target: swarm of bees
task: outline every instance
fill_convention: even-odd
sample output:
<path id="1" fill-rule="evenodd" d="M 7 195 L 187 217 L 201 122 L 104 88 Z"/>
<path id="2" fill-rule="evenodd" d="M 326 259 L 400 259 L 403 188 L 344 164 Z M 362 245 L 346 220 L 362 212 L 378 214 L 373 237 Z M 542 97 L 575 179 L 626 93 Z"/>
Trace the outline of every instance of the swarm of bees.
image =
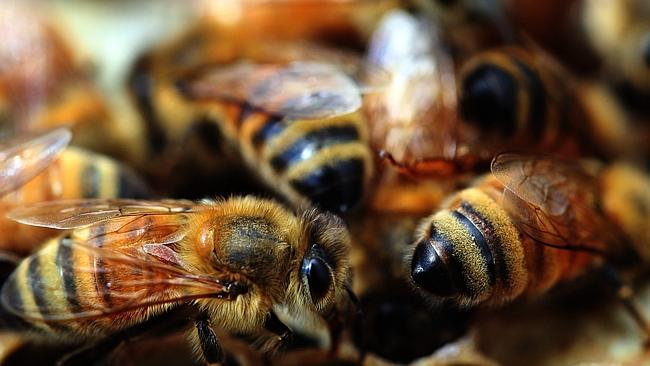
<path id="1" fill-rule="evenodd" d="M 116 88 L 100 84 L 93 70 L 106 69 L 101 53 L 82 62 L 83 31 L 101 12 L 86 14 L 91 20 L 64 29 L 62 20 L 76 13 L 65 4 L 7 2 L 0 7 L 0 29 L 10 30 L 10 40 L 0 45 L 0 356 L 1 364 L 241 364 L 248 365 L 354 364 L 517 365 L 541 354 L 516 345 L 523 338 L 550 356 L 536 359 L 536 364 L 571 364 L 598 361 L 626 364 L 648 363 L 645 346 L 650 336 L 650 304 L 644 299 L 650 250 L 650 115 L 647 103 L 650 68 L 650 10 L 642 0 L 579 0 L 538 4 L 511 1 L 283 0 L 195 1 L 184 4 L 179 33 L 147 38 L 128 58 Z M 584 323 L 608 322 L 589 340 L 559 314 L 539 314 L 539 303 L 554 309 L 575 309 L 572 291 L 589 293 L 589 289 L 605 289 L 588 304 L 603 304 Z M 548 316 L 563 324 L 568 341 L 555 346 L 542 331 L 525 333 L 526 326 L 548 330 L 536 320 Z M 589 347 L 615 346 L 621 320 L 633 351 L 592 354 Z M 118 2 L 114 9 L 136 10 Z"/>

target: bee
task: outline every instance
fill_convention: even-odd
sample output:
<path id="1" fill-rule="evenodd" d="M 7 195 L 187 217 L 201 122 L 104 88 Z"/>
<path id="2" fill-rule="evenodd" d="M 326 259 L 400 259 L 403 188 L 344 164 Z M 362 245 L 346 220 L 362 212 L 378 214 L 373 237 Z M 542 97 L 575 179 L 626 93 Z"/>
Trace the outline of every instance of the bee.
<path id="1" fill-rule="evenodd" d="M 591 0 L 586 0 L 581 2 L 581 22 L 588 40 L 604 62 L 605 69 L 613 76 L 631 85 L 638 90 L 644 92 L 650 91 L 650 23 L 647 19 L 650 15 L 650 7 L 647 2 L 634 0 L 613 1 Z"/>
<path id="2" fill-rule="evenodd" d="M 19 255 L 26 255 L 45 239 L 56 234 L 51 230 L 20 225 L 6 218 L 5 214 L 13 208 L 32 203 L 44 201 L 79 198 L 112 198 L 116 197 L 143 198 L 152 196 L 147 187 L 132 171 L 111 159 L 79 148 L 67 147 L 71 137 L 71 132 L 63 127 L 48 132 L 28 134 L 8 141 L 4 141 L 0 150 L 0 226 L 2 234 L 0 238 L 0 248 L 5 251 Z"/>
<path id="3" fill-rule="evenodd" d="M 361 110 L 361 89 L 355 80 L 334 65 L 316 62 L 271 62 L 259 53 L 253 61 L 205 65 L 186 60 L 188 66 L 173 66 L 170 73 L 160 72 L 162 65 L 145 56 L 136 64 L 130 79 L 131 90 L 151 132 L 152 151 L 160 153 L 167 147 L 182 145 L 194 136 L 199 136 L 206 154 L 214 161 L 229 156 L 219 151 L 234 151 L 254 173 L 291 203 L 296 204 L 305 198 L 325 209 L 341 212 L 349 211 L 361 201 L 373 173 L 373 162 L 368 140 L 365 120 Z M 182 52 L 172 59 L 183 59 Z M 205 50 L 208 45 L 202 45 L 198 50 Z M 156 79 L 159 74 L 167 75 Z"/>
<path id="4" fill-rule="evenodd" d="M 223 355 L 214 329 L 235 333 L 267 335 L 276 341 L 285 338 L 292 332 L 277 316 L 280 310 L 307 323 L 315 321 L 345 295 L 349 273 L 347 254 L 350 246 L 348 233 L 342 221 L 332 214 L 309 209 L 298 216 L 273 201 L 248 196 L 217 201 L 194 202 L 182 200 L 145 201 L 141 200 L 90 200 L 49 202 L 18 208 L 10 213 L 10 217 L 22 223 L 60 229 L 72 229 L 69 233 L 51 240 L 17 267 L 3 286 L 0 299 L 4 308 L 44 336 L 54 339 L 63 335 L 77 340 L 104 339 L 123 330 L 143 324 L 150 318 L 187 305 L 191 307 L 195 324 L 190 336 L 195 349 L 208 362 L 221 362 Z"/>
<path id="5" fill-rule="evenodd" d="M 551 157 L 504 153 L 496 156 L 491 165 L 492 174 L 482 178 L 473 186 L 450 196 L 443 208 L 421 221 L 412 250 L 406 257 L 410 268 L 410 281 L 429 299 L 445 299 L 454 303 L 468 306 L 480 304 L 501 304 L 527 294 L 542 293 L 562 281 L 576 276 L 591 268 L 605 263 L 625 265 L 648 261 L 650 251 L 648 244 L 648 208 L 650 204 L 650 178 L 626 163 L 617 163 L 605 167 Z"/>
<path id="6" fill-rule="evenodd" d="M 603 84 L 578 79 L 548 54 L 531 42 L 529 47 L 508 47 L 495 49 L 478 54 L 464 63 L 459 72 L 459 107 L 463 123 L 463 140 L 468 141 L 470 146 L 479 146 L 478 154 L 486 157 L 506 149 L 523 149 L 538 151 L 551 151 L 568 156 L 595 155 L 608 159 L 619 158 L 634 159 L 642 145 L 626 112 L 610 91 Z"/>

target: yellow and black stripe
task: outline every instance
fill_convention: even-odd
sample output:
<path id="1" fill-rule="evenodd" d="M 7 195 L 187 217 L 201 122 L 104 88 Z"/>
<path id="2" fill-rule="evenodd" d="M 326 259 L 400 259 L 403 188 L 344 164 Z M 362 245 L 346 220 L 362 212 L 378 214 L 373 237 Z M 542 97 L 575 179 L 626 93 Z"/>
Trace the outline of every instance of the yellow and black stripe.
<path id="1" fill-rule="evenodd" d="M 480 53 L 467 61 L 461 68 L 459 75 L 459 105 L 462 116 L 465 121 L 476 126 L 487 136 L 495 134 L 505 139 L 514 139 L 520 143 L 531 142 L 540 143 L 555 143 L 560 135 L 560 130 L 566 128 L 567 122 L 563 116 L 562 99 L 559 95 L 560 91 L 558 80 L 551 70 L 540 62 L 535 61 L 534 55 L 524 49 L 511 47 Z"/>
<path id="2" fill-rule="evenodd" d="M 411 278 L 415 286 L 434 298 L 448 298 L 460 304 L 471 305 L 482 303 L 501 303 L 517 297 L 524 293 L 532 293 L 544 291 L 561 280 L 572 277 L 582 272 L 596 260 L 592 253 L 554 248 L 547 246 L 520 232 L 504 209 L 491 196 L 494 181 L 486 180 L 485 185 L 463 190 L 452 197 L 448 207 L 423 220 L 418 233 L 419 240 L 410 259 Z"/>
<path id="3" fill-rule="evenodd" d="M 58 161 L 53 164 L 52 175 L 57 174 L 53 170 L 57 170 L 61 184 L 60 199 L 84 198 L 146 198 L 151 197 L 151 193 L 144 182 L 132 171 L 114 160 L 92 152 L 73 147 L 65 150 L 61 155 Z"/>
<path id="4" fill-rule="evenodd" d="M 364 193 L 372 173 L 372 160 L 363 118 L 357 111 L 346 115 L 314 120 L 294 120 L 268 116 L 262 124 L 255 118 L 243 120 L 240 137 L 242 152 L 249 162 L 259 169 L 269 184 L 279 186 L 279 190 L 292 202 L 298 202 L 302 197 L 306 197 L 313 203 L 325 209 L 340 212 L 348 211 L 360 201 Z"/>

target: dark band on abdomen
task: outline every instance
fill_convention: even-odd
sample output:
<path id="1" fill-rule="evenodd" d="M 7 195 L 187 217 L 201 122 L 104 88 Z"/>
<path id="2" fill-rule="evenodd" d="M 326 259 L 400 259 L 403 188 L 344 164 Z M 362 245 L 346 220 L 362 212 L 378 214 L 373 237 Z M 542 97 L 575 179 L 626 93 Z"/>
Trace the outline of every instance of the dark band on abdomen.
<path id="1" fill-rule="evenodd" d="M 437 244 L 436 252 L 447 266 L 449 274 L 454 285 L 458 292 L 469 297 L 473 296 L 473 291 L 469 289 L 466 285 L 463 266 L 460 260 L 457 256 L 454 249 L 454 244 L 448 238 L 443 235 L 432 224 L 430 237 L 430 241 Z"/>
<path id="2" fill-rule="evenodd" d="M 106 274 L 105 264 L 103 259 L 93 255 L 94 265 L 94 269 L 95 283 L 97 292 L 101 297 L 107 307 L 112 307 L 112 301 L 107 279 Z M 103 246 L 104 230 L 104 224 L 99 224 L 91 229 L 92 236 L 98 238 L 96 245 L 101 248 Z"/>
<path id="3" fill-rule="evenodd" d="M 95 165 L 91 160 L 82 170 L 81 175 L 81 183 L 82 197 L 87 198 L 99 198 L 101 190 L 100 186 L 101 182 L 102 184 L 101 175 L 96 163 Z"/>
<path id="4" fill-rule="evenodd" d="M 359 135 L 356 126 L 332 126 L 326 128 L 310 131 L 299 138 L 283 151 L 271 158 L 271 165 L 276 172 L 281 173 L 288 167 L 298 162 L 306 160 L 318 154 L 319 151 L 325 147 L 341 143 L 358 141 Z"/>
<path id="5" fill-rule="evenodd" d="M 541 139 L 546 128 L 547 120 L 546 121 L 547 111 L 547 106 L 546 91 L 544 86 L 537 71 L 532 69 L 518 59 L 513 58 L 514 63 L 518 68 L 525 79 L 527 92 L 528 106 L 528 114 L 526 118 L 526 128 L 533 139 Z"/>
<path id="6" fill-rule="evenodd" d="M 81 312 L 82 308 L 79 302 L 77 290 L 73 251 L 70 243 L 66 243 L 63 241 L 70 241 L 69 237 L 63 237 L 59 239 L 56 260 L 56 264 L 59 269 L 66 296 L 67 304 L 71 312 L 76 313 Z"/>
<path id="7" fill-rule="evenodd" d="M 461 213 L 457 211 L 453 211 L 452 214 L 469 232 L 472 238 L 474 243 L 478 248 L 487 270 L 490 287 L 494 286 L 496 277 L 495 274 L 495 267 L 492 253 L 484 236 L 474 224 L 474 223 Z"/>
<path id="8" fill-rule="evenodd" d="M 48 292 L 43 285 L 48 280 L 42 277 L 41 270 L 40 256 L 34 255 L 29 258 L 27 277 L 29 287 L 33 296 L 34 302 L 43 318 L 43 323 L 55 331 L 65 331 L 69 329 L 63 324 L 46 320 L 50 312 L 50 307 L 55 305 L 51 303 L 61 299 L 54 298 L 48 301 L 48 296 L 55 296 L 56 292 Z M 46 265 L 55 265 L 52 263 L 46 263 Z"/>
<path id="9" fill-rule="evenodd" d="M 482 233 L 488 248 L 492 255 L 493 263 L 492 267 L 496 270 L 496 276 L 503 285 L 509 287 L 510 275 L 506 261 L 506 253 L 503 252 L 504 247 L 493 226 L 482 214 L 477 211 L 467 202 L 462 202 L 460 206 L 457 210 L 470 220 L 479 230 Z"/>

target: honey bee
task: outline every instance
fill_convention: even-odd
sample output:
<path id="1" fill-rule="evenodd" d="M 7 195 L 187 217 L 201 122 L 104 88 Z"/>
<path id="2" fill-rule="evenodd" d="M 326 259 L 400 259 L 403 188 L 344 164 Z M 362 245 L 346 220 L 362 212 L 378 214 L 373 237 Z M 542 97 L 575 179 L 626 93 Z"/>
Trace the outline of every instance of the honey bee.
<path id="1" fill-rule="evenodd" d="M 69 233 L 48 242 L 40 250 L 24 260 L 5 283 L 0 296 L 4 308 L 43 335 L 52 339 L 65 335 L 71 340 L 104 339 L 123 330 L 143 324 L 149 319 L 185 305 L 191 306 L 195 327 L 190 337 L 196 351 L 208 362 L 221 362 L 223 355 L 214 329 L 269 337 L 276 341 L 287 337 L 292 332 L 276 315 L 281 311 L 307 323 L 318 319 L 346 294 L 349 272 L 347 255 L 350 239 L 342 221 L 332 214 L 309 209 L 297 216 L 274 201 L 249 197 L 193 203 L 183 200 L 144 201 L 138 200 L 93 200 L 46 202 L 16 209 L 9 216 L 22 223 L 60 229 L 72 229 Z"/>
<path id="2" fill-rule="evenodd" d="M 616 78 L 621 79 L 643 92 L 650 92 L 650 23 L 648 19 L 650 15 L 650 7 L 647 2 L 634 0 L 613 1 L 593 0 L 584 0 L 581 4 L 582 25 L 589 41 L 604 62 L 606 69 Z"/>
<path id="3" fill-rule="evenodd" d="M 206 65 L 189 56 L 177 66 L 154 62 L 159 56 L 144 57 L 136 65 L 130 80 L 131 90 L 151 132 L 153 152 L 164 152 L 166 146 L 184 145 L 198 131 L 207 153 L 214 161 L 226 157 L 218 150 L 226 143 L 226 151 L 235 151 L 252 171 L 290 202 L 296 204 L 305 198 L 325 209 L 346 212 L 360 202 L 372 176 L 374 163 L 367 141 L 366 123 L 361 111 L 361 88 L 353 79 L 334 65 L 314 62 L 270 61 L 259 53 L 253 59 L 262 63 L 225 62 Z M 188 45 L 172 59 L 177 60 L 192 47 Z M 210 45 L 200 45 L 197 50 L 205 51 Z M 172 71 L 165 74 L 165 65 L 170 66 Z"/>
<path id="4" fill-rule="evenodd" d="M 611 264 L 629 264 L 647 261 L 650 253 L 648 245 L 648 209 L 650 202 L 650 178 L 626 163 L 618 163 L 606 167 L 549 157 L 503 153 L 495 157 L 491 166 L 492 174 L 482 178 L 473 186 L 451 195 L 442 209 L 421 221 L 413 249 L 408 257 L 411 282 L 429 299 L 444 299 L 467 306 L 479 304 L 500 304 L 524 295 L 544 292 L 561 281 L 575 276 L 606 261 Z"/>
<path id="5" fill-rule="evenodd" d="M 113 160 L 80 148 L 66 147 L 71 139 L 71 132 L 63 127 L 48 132 L 37 134 L 29 134 L 4 142 L 0 148 L 0 226 L 2 234 L 0 238 L 0 248 L 5 251 L 19 255 L 27 254 L 47 237 L 52 236 L 56 233 L 51 230 L 20 225 L 6 218 L 5 214 L 15 207 L 36 202 L 78 198 L 112 198 L 116 197 L 141 198 L 149 197 L 151 194 L 145 184 L 132 171 Z"/>

